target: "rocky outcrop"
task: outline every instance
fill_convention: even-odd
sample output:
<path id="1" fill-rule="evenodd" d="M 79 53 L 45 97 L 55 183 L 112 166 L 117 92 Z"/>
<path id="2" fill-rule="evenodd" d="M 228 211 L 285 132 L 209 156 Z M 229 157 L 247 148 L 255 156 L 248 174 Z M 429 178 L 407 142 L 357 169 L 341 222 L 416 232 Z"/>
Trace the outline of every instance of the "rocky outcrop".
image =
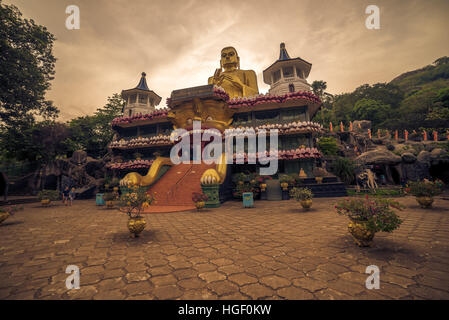
<path id="1" fill-rule="evenodd" d="M 93 196 L 103 184 L 105 173 L 105 161 L 102 159 L 95 159 L 88 157 L 86 151 L 75 151 L 70 159 L 58 159 L 31 173 L 17 179 L 12 183 L 10 183 L 8 193 L 10 194 L 36 194 L 38 190 L 45 189 L 56 189 L 60 190 L 67 186 L 74 187 L 77 198 L 89 198 Z"/>
<path id="2" fill-rule="evenodd" d="M 368 165 L 396 165 L 402 161 L 401 157 L 389 151 L 384 147 L 379 147 L 371 151 L 365 152 L 355 159 L 357 163 Z"/>

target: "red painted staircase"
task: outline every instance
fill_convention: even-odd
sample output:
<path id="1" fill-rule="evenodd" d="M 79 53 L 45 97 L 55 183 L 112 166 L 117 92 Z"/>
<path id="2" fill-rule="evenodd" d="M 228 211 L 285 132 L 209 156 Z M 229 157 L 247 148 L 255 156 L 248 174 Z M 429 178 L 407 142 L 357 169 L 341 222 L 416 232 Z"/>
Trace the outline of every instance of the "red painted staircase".
<path id="1" fill-rule="evenodd" d="M 191 198 L 193 192 L 201 192 L 200 178 L 207 169 L 214 168 L 214 164 L 208 165 L 203 163 L 201 164 L 184 164 L 180 164 L 172 167 L 147 191 L 152 194 L 153 194 L 156 200 L 149 208 L 145 209 L 145 213 L 166 212 L 172 212 L 189 210 L 195 208 Z"/>

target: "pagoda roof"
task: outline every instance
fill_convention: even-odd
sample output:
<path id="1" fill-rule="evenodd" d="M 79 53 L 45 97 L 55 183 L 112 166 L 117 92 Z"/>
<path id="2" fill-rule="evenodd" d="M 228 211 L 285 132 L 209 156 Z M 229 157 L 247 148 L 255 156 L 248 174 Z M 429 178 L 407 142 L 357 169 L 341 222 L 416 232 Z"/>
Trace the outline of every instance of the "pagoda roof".
<path id="1" fill-rule="evenodd" d="M 146 80 L 146 73 L 142 72 L 140 81 L 136 87 L 131 89 L 124 90 L 123 89 L 121 93 L 123 98 L 128 95 L 137 92 L 144 92 L 148 93 L 153 96 L 157 102 L 156 104 L 157 106 L 160 102 L 162 98 L 158 95 L 152 90 L 149 89 Z"/>
<path id="2" fill-rule="evenodd" d="M 294 65 L 300 68 L 304 71 L 305 78 L 307 78 L 310 72 L 312 64 L 303 59 L 299 57 L 295 58 L 290 58 L 285 46 L 285 43 L 280 43 L 280 50 L 279 59 L 277 60 L 263 71 L 263 77 L 265 83 L 270 84 L 270 73 L 277 67 L 281 67 L 285 66 Z"/>

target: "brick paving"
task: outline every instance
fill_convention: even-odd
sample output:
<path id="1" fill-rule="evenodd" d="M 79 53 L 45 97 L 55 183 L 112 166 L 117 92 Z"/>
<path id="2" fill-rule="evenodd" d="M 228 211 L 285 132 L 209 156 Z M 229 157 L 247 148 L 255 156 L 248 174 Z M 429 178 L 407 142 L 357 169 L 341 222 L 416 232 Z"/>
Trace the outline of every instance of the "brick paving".
<path id="1" fill-rule="evenodd" d="M 0 225 L 0 299 L 449 299 L 449 200 L 436 199 L 433 211 L 419 208 L 413 198 L 401 198 L 400 201 L 408 207 L 400 213 L 405 223 L 392 234 L 378 233 L 371 248 L 358 248 L 347 232 L 347 219 L 335 213 L 333 206 L 336 199 L 315 199 L 312 210 L 303 212 L 295 201 L 255 202 L 256 208 L 242 209 L 239 202 L 227 202 L 221 208 L 177 213 L 147 214 L 147 229 L 136 239 L 130 238 L 126 227 L 127 217 L 118 211 L 95 206 L 95 200 L 75 201 L 73 207 L 66 207 L 58 203 L 46 209 L 35 203 L 25 205 L 25 209 Z M 81 271 L 81 289 L 68 291 L 65 286 L 67 265 L 78 265 Z M 380 267 L 380 290 L 367 290 L 365 268 L 371 264 Z"/>

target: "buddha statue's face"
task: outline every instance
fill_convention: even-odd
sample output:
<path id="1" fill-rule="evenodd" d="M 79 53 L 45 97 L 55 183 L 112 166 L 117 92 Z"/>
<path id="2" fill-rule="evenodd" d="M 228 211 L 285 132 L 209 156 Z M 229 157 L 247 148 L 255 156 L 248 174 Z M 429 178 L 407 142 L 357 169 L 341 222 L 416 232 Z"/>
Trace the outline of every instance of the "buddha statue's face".
<path id="1" fill-rule="evenodd" d="M 226 70 L 233 69 L 237 69 L 239 66 L 239 57 L 235 48 L 231 47 L 227 47 L 221 50 L 221 66 Z"/>

